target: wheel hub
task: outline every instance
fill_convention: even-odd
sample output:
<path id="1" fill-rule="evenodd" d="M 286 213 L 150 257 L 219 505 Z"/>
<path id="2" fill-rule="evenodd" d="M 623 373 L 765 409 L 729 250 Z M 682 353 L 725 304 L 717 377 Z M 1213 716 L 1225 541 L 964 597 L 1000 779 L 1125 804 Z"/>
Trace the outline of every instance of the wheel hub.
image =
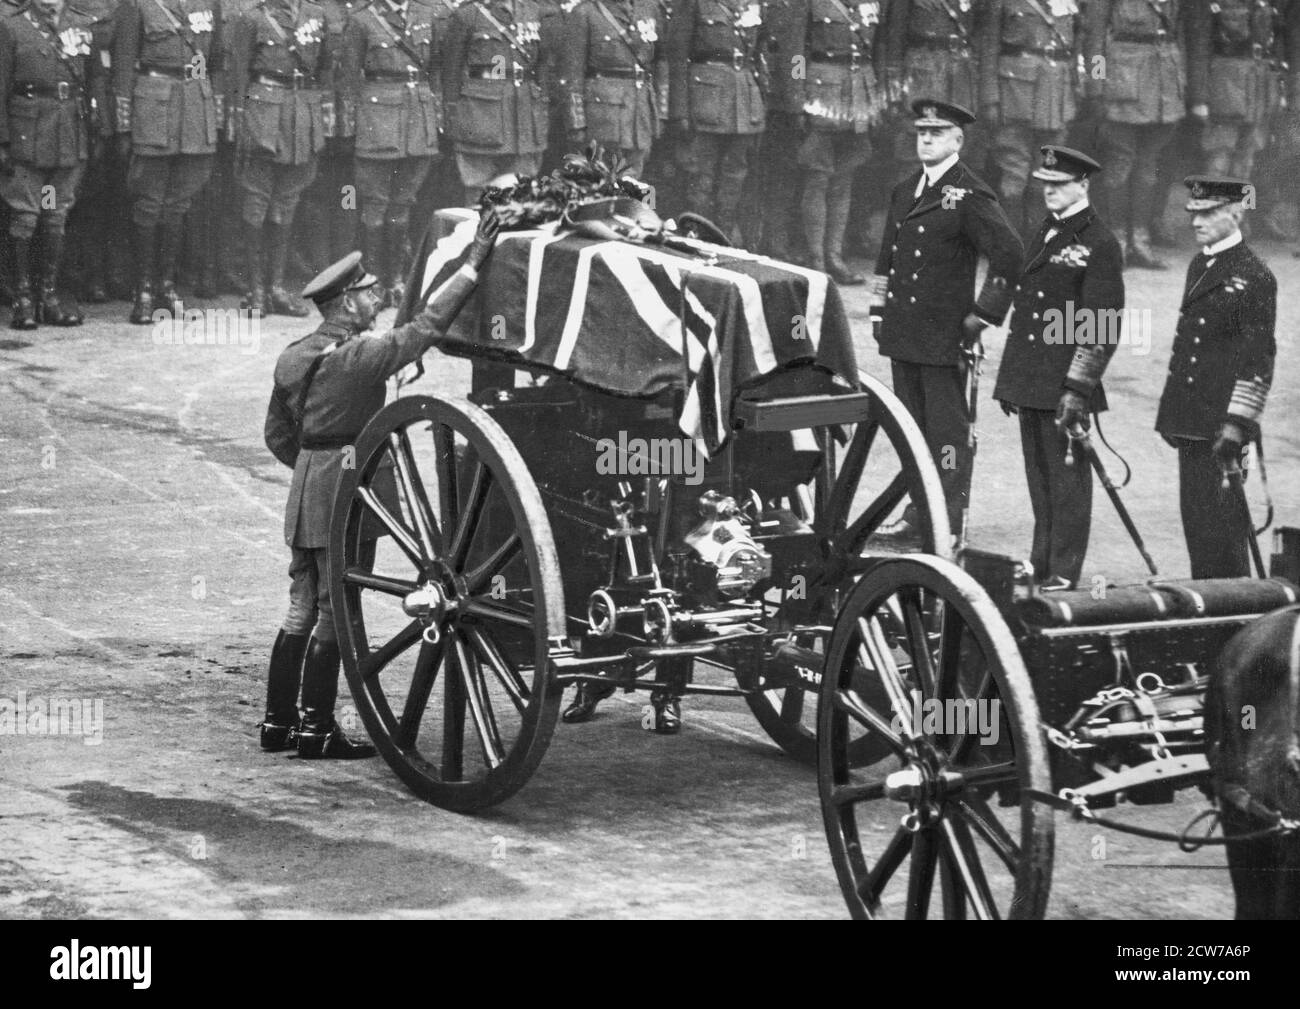
<path id="1" fill-rule="evenodd" d="M 426 582 L 404 597 L 402 603 L 403 610 L 407 616 L 417 619 L 430 626 L 438 626 L 443 622 L 451 605 L 450 601 L 443 587 L 433 582 Z"/>
<path id="2" fill-rule="evenodd" d="M 964 777 L 959 772 L 932 766 L 926 760 L 918 760 L 887 775 L 884 785 L 885 796 L 895 801 L 907 803 L 909 810 L 902 819 L 902 826 L 913 832 L 932 825 L 941 818 L 944 800 L 964 790 Z"/>

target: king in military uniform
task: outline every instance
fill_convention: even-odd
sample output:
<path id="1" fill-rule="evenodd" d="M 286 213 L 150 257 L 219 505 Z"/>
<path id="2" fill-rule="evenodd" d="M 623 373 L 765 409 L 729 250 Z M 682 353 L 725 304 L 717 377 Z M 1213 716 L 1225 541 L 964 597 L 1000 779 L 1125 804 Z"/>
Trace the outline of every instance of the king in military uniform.
<path id="1" fill-rule="evenodd" d="M 277 360 L 265 427 L 265 442 L 277 460 L 294 469 L 285 516 L 285 540 L 291 550 L 289 611 L 273 647 L 269 668 L 266 713 L 261 729 L 261 748 L 274 752 L 295 746 L 301 758 L 348 758 L 373 756 L 373 746 L 348 740 L 333 718 L 340 659 L 329 590 L 328 545 L 331 505 L 347 447 L 354 445 L 362 429 L 384 405 L 387 378 L 416 360 L 447 331 L 477 284 L 478 272 L 491 252 L 499 224 L 494 211 L 484 211 L 464 265 L 431 294 L 425 307 L 412 321 L 380 337 L 363 338 L 381 308 L 374 288 L 377 280 L 364 269 L 360 252 L 354 252 L 316 277 L 301 293 L 321 310 L 322 323 L 315 332 L 288 345 Z M 375 526 L 367 542 L 370 559 L 382 528 Z M 300 719 L 297 704 L 300 686 L 302 707 Z"/>
<path id="2" fill-rule="evenodd" d="M 1244 242 L 1240 227 L 1246 202 L 1254 193 L 1246 180 L 1195 175 L 1184 181 L 1191 193 L 1186 208 L 1192 215 L 1192 228 L 1202 248 L 1189 264 L 1169 369 L 1156 420 L 1156 430 L 1178 453 L 1181 514 L 1193 578 L 1249 577 L 1248 537 L 1254 537 L 1242 500 L 1224 482 L 1225 473 L 1239 469 L 1245 443 L 1257 438 L 1273 373 L 1277 285 L 1273 273 Z"/>
<path id="3" fill-rule="evenodd" d="M 91 75 L 97 71 L 90 60 L 93 18 L 60 0 L 37 0 L 21 12 L 0 20 L 0 196 L 9 209 L 9 235 L 12 245 L 13 329 L 33 329 L 41 322 L 64 326 L 81 324 L 81 314 L 63 309 L 57 297 L 57 284 L 66 222 L 88 157 L 92 134 L 99 131 L 91 107 Z M 30 273 L 33 241 L 39 228 L 41 233 L 39 298 L 34 301 Z M 52 189 L 54 205 L 46 207 L 46 186 Z"/>
<path id="4" fill-rule="evenodd" d="M 1041 147 L 1042 163 L 1032 175 L 1043 183 L 1048 215 L 1026 249 L 1025 265 L 1015 292 L 1008 338 L 994 393 L 1008 415 L 1018 413 L 1025 470 L 1035 523 L 1030 558 L 1039 585 L 1072 588 L 1078 581 L 1089 542 L 1092 498 L 1092 469 L 1086 459 L 1072 457 L 1071 431 L 1090 427 L 1089 415 L 1107 409 L 1101 377 L 1117 345 L 1125 295 L 1122 271 L 1122 248 L 1089 202 L 1090 183 L 1102 166 L 1083 152 L 1054 145 Z"/>

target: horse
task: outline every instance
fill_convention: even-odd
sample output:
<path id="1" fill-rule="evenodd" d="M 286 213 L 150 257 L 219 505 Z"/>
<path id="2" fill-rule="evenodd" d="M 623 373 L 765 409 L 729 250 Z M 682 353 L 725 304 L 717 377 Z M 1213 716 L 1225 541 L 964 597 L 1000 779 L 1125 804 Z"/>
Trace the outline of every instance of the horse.
<path id="1" fill-rule="evenodd" d="M 1288 833 L 1267 832 L 1280 819 L 1300 821 L 1300 606 L 1291 606 L 1259 618 L 1238 632 L 1226 645 L 1211 676 L 1206 699 L 1207 755 L 1219 804 L 1238 919 L 1300 919 L 1300 831 Z"/>

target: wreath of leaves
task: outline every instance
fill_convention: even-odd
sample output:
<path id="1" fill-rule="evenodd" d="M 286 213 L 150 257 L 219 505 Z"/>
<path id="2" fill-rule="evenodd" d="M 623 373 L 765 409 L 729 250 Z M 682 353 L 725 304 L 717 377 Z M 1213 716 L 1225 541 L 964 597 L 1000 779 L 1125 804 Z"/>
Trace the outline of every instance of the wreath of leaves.
<path id="1" fill-rule="evenodd" d="M 583 154 L 566 154 L 562 166 L 545 177 L 520 176 L 516 184 L 509 187 L 486 187 L 476 204 L 478 208 L 495 207 L 503 231 L 525 229 L 560 220 L 575 207 L 592 201 L 622 196 L 644 201 L 651 187 L 626 174 L 630 165 L 615 152 L 607 152 L 593 141 Z"/>

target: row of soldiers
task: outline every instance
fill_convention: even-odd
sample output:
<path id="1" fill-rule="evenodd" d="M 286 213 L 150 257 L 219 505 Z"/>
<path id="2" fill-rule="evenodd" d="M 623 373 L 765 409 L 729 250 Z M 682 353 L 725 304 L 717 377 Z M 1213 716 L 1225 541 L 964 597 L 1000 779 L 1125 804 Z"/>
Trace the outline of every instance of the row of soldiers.
<path id="1" fill-rule="evenodd" d="M 873 245 L 888 186 L 912 165 L 906 102 L 920 95 L 979 109 L 981 126 L 968 140 L 967 161 L 988 166 L 1012 222 L 1023 230 L 1033 150 L 1068 138 L 1098 152 L 1109 168 L 1098 201 L 1121 234 L 1128 266 L 1162 267 L 1150 233 L 1166 200 L 1160 181 L 1198 166 L 1168 164 L 1180 124 L 1194 125 L 1205 170 L 1247 177 L 1285 102 L 1300 109 L 1300 3 L 1287 0 L 905 0 L 567 0 L 24 0 L 10 11 L 0 22 L 0 195 L 8 208 L 14 327 L 80 322 L 56 295 L 65 221 L 73 207 L 87 298 L 103 298 L 110 264 L 133 263 L 131 320 L 146 324 L 157 308 L 176 311 L 178 270 L 187 248 L 200 265 L 196 294 L 215 294 L 220 267 L 241 263 L 246 307 L 301 316 L 306 310 L 284 287 L 292 248 L 314 269 L 359 243 L 391 299 L 407 268 L 411 235 L 434 207 L 461 202 L 498 175 L 545 171 L 573 146 L 598 141 L 655 184 L 665 214 L 693 208 L 751 247 L 827 270 L 841 284 L 862 282 L 842 256 L 849 221 L 866 249 Z M 120 208 L 129 208 L 130 254 L 112 244 L 123 231 Z"/>

